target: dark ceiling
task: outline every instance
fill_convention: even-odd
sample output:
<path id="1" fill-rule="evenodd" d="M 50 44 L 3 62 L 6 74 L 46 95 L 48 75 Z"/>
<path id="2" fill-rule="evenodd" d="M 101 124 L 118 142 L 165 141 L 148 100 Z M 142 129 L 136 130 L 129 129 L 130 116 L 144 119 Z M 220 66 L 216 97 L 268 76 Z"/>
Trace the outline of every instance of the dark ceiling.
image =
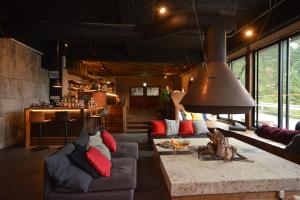
<path id="1" fill-rule="evenodd" d="M 195 65 L 203 60 L 199 36 L 196 28 L 177 32 L 152 40 L 145 41 L 136 39 L 140 37 L 135 31 L 136 27 L 141 28 L 161 19 L 156 10 L 161 4 L 167 7 L 170 14 L 193 9 L 193 0 L 86 0 L 65 0 L 47 1 L 29 0 L 25 1 L 10 0 L 1 3 L 0 12 L 0 36 L 5 37 L 13 37 L 43 52 L 44 67 L 49 69 L 57 67 L 55 61 L 56 43 L 60 42 L 61 53 L 71 59 L 82 60 L 95 60 L 117 62 L 132 62 L 136 65 L 141 62 L 141 75 L 145 73 L 145 64 L 149 64 L 148 68 L 160 63 L 168 63 L 166 67 L 161 70 L 163 72 L 167 71 L 171 73 L 172 69 L 169 64 L 174 64 L 174 74 L 179 65 Z M 278 0 L 194 0 L 198 12 L 217 12 L 223 14 L 236 17 L 235 28 L 229 35 L 252 20 L 271 6 L 282 1 Z M 266 15 L 252 25 L 260 31 L 265 23 L 262 35 L 267 34 L 284 24 L 291 23 L 300 17 L 296 0 L 286 0 L 271 12 L 270 16 Z M 246 42 L 241 39 L 240 33 L 227 40 L 228 51 L 241 47 Z M 147 75 L 154 75 L 151 70 Z M 109 63 L 105 67 L 110 68 Z M 117 71 L 114 75 L 120 75 Z M 67 43 L 68 47 L 63 46 Z M 130 75 L 130 69 L 127 74 Z"/>

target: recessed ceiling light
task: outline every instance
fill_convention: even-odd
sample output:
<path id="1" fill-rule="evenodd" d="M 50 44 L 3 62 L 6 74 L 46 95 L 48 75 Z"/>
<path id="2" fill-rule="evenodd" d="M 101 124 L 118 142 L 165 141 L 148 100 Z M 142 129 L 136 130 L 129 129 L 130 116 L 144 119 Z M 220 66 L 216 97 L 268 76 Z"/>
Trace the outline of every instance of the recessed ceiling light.
<path id="1" fill-rule="evenodd" d="M 164 15 L 167 11 L 166 7 L 163 6 L 159 8 L 159 13 L 162 15 Z"/>
<path id="2" fill-rule="evenodd" d="M 253 30 L 249 29 L 245 31 L 245 35 L 246 37 L 250 37 L 253 36 L 254 33 Z"/>

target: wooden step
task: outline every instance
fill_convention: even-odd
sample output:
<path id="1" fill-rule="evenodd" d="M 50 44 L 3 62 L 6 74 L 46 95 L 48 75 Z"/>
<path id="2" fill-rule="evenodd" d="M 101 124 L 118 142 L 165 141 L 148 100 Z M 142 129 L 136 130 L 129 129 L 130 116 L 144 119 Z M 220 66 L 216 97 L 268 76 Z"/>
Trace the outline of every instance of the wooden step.
<path id="1" fill-rule="evenodd" d="M 146 129 L 128 129 L 127 128 L 126 133 L 147 133 L 148 130 Z"/>
<path id="2" fill-rule="evenodd" d="M 127 129 L 146 129 L 149 127 L 147 126 L 141 126 L 131 125 L 127 125 Z"/>
<path id="3" fill-rule="evenodd" d="M 135 125 L 146 126 L 150 123 L 148 122 L 134 122 L 132 121 L 128 122 L 127 120 L 127 125 Z"/>
<path id="4" fill-rule="evenodd" d="M 145 122 L 143 123 L 152 122 L 150 121 L 154 119 L 153 118 L 151 119 L 139 118 L 127 118 L 127 122 L 135 122 L 133 123 L 138 122 Z"/>

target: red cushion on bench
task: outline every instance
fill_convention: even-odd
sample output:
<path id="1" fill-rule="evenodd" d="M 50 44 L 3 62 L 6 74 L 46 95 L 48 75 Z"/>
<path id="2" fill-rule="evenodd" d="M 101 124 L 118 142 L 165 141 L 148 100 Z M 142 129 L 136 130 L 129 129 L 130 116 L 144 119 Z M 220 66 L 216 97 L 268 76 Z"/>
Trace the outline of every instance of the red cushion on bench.
<path id="1" fill-rule="evenodd" d="M 272 140 L 276 142 L 282 143 L 287 145 L 290 141 L 291 142 L 295 135 L 296 135 L 300 134 L 300 131 L 291 130 L 280 128 L 263 125 L 256 131 L 256 134 L 261 137 Z"/>
<path id="2" fill-rule="evenodd" d="M 192 120 L 187 120 L 183 121 L 180 121 L 179 131 L 179 135 L 194 135 L 193 124 L 192 125 Z"/>
<path id="3" fill-rule="evenodd" d="M 163 120 L 152 120 L 152 131 L 151 135 L 165 135 L 166 133 L 166 128 L 165 121 Z"/>

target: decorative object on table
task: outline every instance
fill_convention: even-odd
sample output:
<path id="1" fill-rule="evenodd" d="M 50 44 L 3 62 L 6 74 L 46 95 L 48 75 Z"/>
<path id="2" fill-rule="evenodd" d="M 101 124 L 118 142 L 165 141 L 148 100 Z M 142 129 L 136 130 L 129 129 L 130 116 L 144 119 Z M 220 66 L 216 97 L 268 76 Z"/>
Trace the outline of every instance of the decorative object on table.
<path id="1" fill-rule="evenodd" d="M 191 141 L 184 139 L 186 140 L 176 139 L 171 138 L 171 140 L 167 140 L 160 142 L 162 143 L 157 143 L 157 145 L 161 147 L 176 150 L 174 151 L 182 149 L 188 146 L 189 146 L 190 142 Z"/>
<path id="2" fill-rule="evenodd" d="M 205 160 L 220 160 L 231 161 L 237 158 L 237 156 L 241 159 L 247 159 L 241 155 L 237 153 L 237 149 L 233 146 L 229 144 L 228 138 L 223 135 L 220 131 L 216 130 L 215 129 L 213 133 L 209 133 L 208 136 L 211 141 L 206 145 L 208 146 L 200 146 L 198 149 L 198 158 L 202 157 Z"/>

